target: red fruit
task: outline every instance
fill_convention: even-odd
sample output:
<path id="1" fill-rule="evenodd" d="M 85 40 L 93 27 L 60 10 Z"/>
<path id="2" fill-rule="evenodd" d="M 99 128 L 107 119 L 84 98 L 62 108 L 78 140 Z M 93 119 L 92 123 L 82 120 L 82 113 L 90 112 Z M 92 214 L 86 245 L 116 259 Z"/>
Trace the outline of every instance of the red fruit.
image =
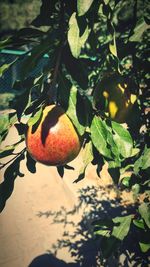
<path id="1" fill-rule="evenodd" d="M 51 105 L 44 108 L 42 118 L 38 126 L 34 132 L 34 126 L 29 126 L 27 131 L 26 138 L 26 143 L 27 149 L 29 153 L 33 159 L 46 165 L 56 166 L 60 165 L 64 165 L 76 158 L 80 150 L 81 146 L 80 138 L 77 133 L 72 123 L 68 117 L 63 109 L 59 106 Z"/>

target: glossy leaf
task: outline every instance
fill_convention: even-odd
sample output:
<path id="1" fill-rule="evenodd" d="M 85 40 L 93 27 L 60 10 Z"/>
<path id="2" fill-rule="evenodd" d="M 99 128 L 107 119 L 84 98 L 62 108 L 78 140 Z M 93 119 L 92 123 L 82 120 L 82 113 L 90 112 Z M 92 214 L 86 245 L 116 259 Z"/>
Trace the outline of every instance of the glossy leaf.
<path id="1" fill-rule="evenodd" d="M 150 228 L 150 207 L 149 203 L 142 203 L 139 207 L 139 212 L 142 217 L 149 228 Z"/>
<path id="2" fill-rule="evenodd" d="M 114 140 L 118 148 L 119 152 L 122 156 L 122 157 L 127 158 L 131 156 L 132 152 L 133 145 L 133 141 L 131 136 L 128 130 L 127 130 L 121 125 L 115 122 L 112 122 L 112 128 L 114 132 Z"/>
<path id="3" fill-rule="evenodd" d="M 134 33 L 133 34 L 129 39 L 130 42 L 141 42 L 141 39 L 143 34 L 146 30 L 150 28 L 150 25 L 147 24 L 144 20 L 145 19 L 141 19 L 137 24 L 134 30 Z"/>
<path id="4" fill-rule="evenodd" d="M 150 250 L 150 243 L 145 243 L 139 242 L 140 247 L 141 251 L 145 253 L 149 251 L 147 250 Z"/>
<path id="5" fill-rule="evenodd" d="M 76 111 L 77 99 L 77 88 L 74 86 L 72 86 L 70 93 L 69 101 L 68 105 L 68 109 L 67 109 L 66 113 L 73 123 L 80 135 L 83 135 L 85 131 L 85 126 L 81 124 L 80 123 L 78 118 L 77 109 Z"/>
<path id="6" fill-rule="evenodd" d="M 138 174 L 140 170 L 140 169 L 145 170 L 150 167 L 150 148 L 145 147 L 144 151 L 140 158 L 135 162 L 134 166 L 134 170 L 135 174 Z"/>
<path id="7" fill-rule="evenodd" d="M 77 0 L 77 6 L 78 16 L 81 16 L 85 14 L 90 8 L 94 0 Z"/>
<path id="8" fill-rule="evenodd" d="M 136 219 L 134 220 L 133 221 L 134 225 L 135 225 L 139 228 L 143 229 L 144 231 L 145 228 L 143 219 Z"/>
<path id="9" fill-rule="evenodd" d="M 88 25 L 82 35 L 83 36 L 80 36 L 80 32 L 76 17 L 76 13 L 74 12 L 71 17 L 69 21 L 69 27 L 68 36 L 68 40 L 70 48 L 71 51 L 73 56 L 76 58 L 78 58 L 80 54 L 81 50 L 81 49 L 84 45 L 88 37 L 89 33 Z"/>
<path id="10" fill-rule="evenodd" d="M 42 115 L 43 111 L 43 107 L 42 107 L 33 115 L 34 116 L 29 118 L 31 119 L 29 119 L 27 124 L 28 124 L 29 127 L 32 126 L 37 123 L 40 119 Z"/>
<path id="11" fill-rule="evenodd" d="M 85 144 L 85 146 L 82 151 L 82 159 L 83 161 L 82 166 L 79 172 L 79 177 L 73 182 L 77 182 L 79 181 L 85 177 L 85 173 L 86 169 L 89 164 L 93 159 L 92 143 L 90 142 L 89 142 Z"/>
<path id="12" fill-rule="evenodd" d="M 120 240 L 123 240 L 125 238 L 129 231 L 132 218 L 132 215 L 126 215 L 128 216 L 118 217 L 114 218 L 113 221 L 116 225 L 117 226 L 114 226 L 112 233 L 112 235 L 116 238 Z"/>
<path id="13" fill-rule="evenodd" d="M 0 76 L 1 78 L 5 71 L 7 71 L 17 60 L 16 58 L 14 61 L 8 64 L 4 64 L 1 66 L 0 67 Z"/>
<path id="14" fill-rule="evenodd" d="M 107 129 L 106 129 L 104 124 L 101 118 L 96 116 L 94 116 L 94 117 L 91 124 L 91 138 L 94 145 L 101 155 L 105 156 L 109 158 L 112 158 L 110 149 L 109 149 L 106 141 L 107 139 Z"/>
<path id="15" fill-rule="evenodd" d="M 110 52 L 116 57 L 117 57 L 117 48 L 116 43 L 115 30 L 114 32 L 113 39 L 111 43 L 109 45 Z"/>

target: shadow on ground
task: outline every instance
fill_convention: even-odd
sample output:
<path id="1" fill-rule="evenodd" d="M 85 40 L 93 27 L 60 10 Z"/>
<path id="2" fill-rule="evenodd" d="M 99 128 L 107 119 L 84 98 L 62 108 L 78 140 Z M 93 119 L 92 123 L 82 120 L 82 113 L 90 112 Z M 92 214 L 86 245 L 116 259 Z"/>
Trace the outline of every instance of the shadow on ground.
<path id="1" fill-rule="evenodd" d="M 80 266 L 75 263 L 70 263 L 68 264 L 66 263 L 62 260 L 57 259 L 54 255 L 50 254 L 45 254 L 41 255 L 35 258 L 28 267 L 54 267 L 52 266 L 57 267 L 78 267 Z"/>
<path id="2" fill-rule="evenodd" d="M 63 207 L 58 211 L 54 212 L 50 211 L 45 212 L 41 211 L 37 214 L 40 217 L 44 216 L 51 221 L 52 224 L 57 224 L 64 228 L 63 236 L 52 246 L 51 250 L 46 251 L 50 254 L 42 255 L 34 259 L 32 263 L 27 267 L 65 267 L 69 266 L 76 267 L 103 267 L 101 266 L 110 267 L 126 267 L 130 266 L 135 267 L 144 267 L 149 266 L 148 255 L 142 254 L 137 246 L 137 236 L 131 228 L 128 235 L 122 243 L 119 243 L 119 247 L 113 253 L 114 240 L 112 246 L 112 253 L 109 258 L 102 257 L 101 249 L 102 245 L 102 238 L 96 238 L 93 231 L 93 226 L 92 222 L 97 219 L 102 219 L 113 218 L 117 216 L 122 216 L 130 214 L 134 214 L 136 209 L 135 205 L 124 206 L 121 197 L 117 197 L 114 199 L 107 197 L 112 189 L 112 186 L 98 187 L 92 186 L 84 188 L 79 191 L 79 200 L 77 205 L 72 210 L 68 211 Z M 75 259 L 75 263 L 67 263 L 57 258 L 58 252 L 64 248 L 68 249 L 73 259 Z M 79 214 L 80 220 L 76 220 L 77 216 Z"/>

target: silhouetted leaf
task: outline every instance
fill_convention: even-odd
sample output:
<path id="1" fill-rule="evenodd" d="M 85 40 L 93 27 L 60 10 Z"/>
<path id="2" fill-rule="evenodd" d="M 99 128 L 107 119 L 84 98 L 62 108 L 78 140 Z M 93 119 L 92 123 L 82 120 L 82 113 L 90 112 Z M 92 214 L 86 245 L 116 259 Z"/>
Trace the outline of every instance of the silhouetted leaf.
<path id="1" fill-rule="evenodd" d="M 71 17 L 69 21 L 69 27 L 68 36 L 68 40 L 70 48 L 71 51 L 73 56 L 76 58 L 78 58 L 80 54 L 81 50 L 81 49 L 84 45 L 89 35 L 89 32 L 88 25 L 81 37 L 80 34 L 79 28 L 76 17 L 76 13 L 74 12 Z"/>
<path id="2" fill-rule="evenodd" d="M 57 170 L 60 176 L 63 177 L 64 175 L 64 166 L 57 166 Z"/>
<path id="3" fill-rule="evenodd" d="M 78 16 L 81 16 L 85 14 L 90 8 L 94 0 L 77 0 L 77 4 Z"/>
<path id="4" fill-rule="evenodd" d="M 14 108 L 16 109 L 18 120 L 20 121 L 21 118 L 24 111 L 29 104 L 31 100 L 30 93 L 30 88 L 25 90 L 24 91 L 24 92 L 16 98 L 16 103 L 14 104 Z"/>
<path id="5" fill-rule="evenodd" d="M 0 158 L 2 158 L 8 156 L 13 152 L 15 147 L 13 146 L 6 146 L 5 148 L 1 150 L 0 148 Z"/>
<path id="6" fill-rule="evenodd" d="M 15 179 L 18 177 L 16 176 L 21 176 L 22 178 L 23 174 L 19 172 L 20 165 L 20 161 L 24 159 L 24 154 L 22 153 L 21 155 L 16 158 L 13 162 L 13 163 L 10 164 L 5 171 L 4 176 L 4 180 L 0 185 L 0 212 L 4 209 L 7 199 L 9 198 L 12 193 L 13 192 Z"/>
<path id="7" fill-rule="evenodd" d="M 15 125 L 15 126 L 17 130 L 19 135 L 24 135 L 26 131 L 27 126 L 25 125 L 27 124 L 22 123 L 18 123 L 16 124 Z"/>
<path id="8" fill-rule="evenodd" d="M 107 145 L 107 129 L 106 129 L 104 124 L 101 118 L 96 116 L 95 115 L 92 121 L 91 128 L 91 138 L 92 140 L 94 145 L 101 155 L 105 156 L 109 158 L 112 158 L 111 152 Z"/>
<path id="9" fill-rule="evenodd" d="M 70 92 L 72 85 L 70 81 L 65 77 L 65 74 L 63 77 L 63 74 L 60 74 L 59 77 L 59 82 L 57 92 L 58 90 L 58 100 L 60 104 L 66 112 L 67 108 L 68 110 L 69 100 Z"/>
<path id="10" fill-rule="evenodd" d="M 27 150 L 26 157 L 27 161 L 26 162 L 27 169 L 32 173 L 35 173 L 36 171 L 36 161 L 32 158 L 28 152 Z"/>

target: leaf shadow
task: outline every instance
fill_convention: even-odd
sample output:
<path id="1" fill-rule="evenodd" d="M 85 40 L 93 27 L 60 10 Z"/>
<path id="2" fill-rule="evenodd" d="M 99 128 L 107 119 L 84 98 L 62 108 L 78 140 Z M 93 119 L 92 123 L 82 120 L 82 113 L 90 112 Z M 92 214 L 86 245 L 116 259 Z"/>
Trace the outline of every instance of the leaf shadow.
<path id="1" fill-rule="evenodd" d="M 123 242 L 121 242 L 115 237 L 108 238 L 108 240 L 111 244 L 111 255 L 108 256 L 102 255 L 103 237 L 94 235 L 93 221 L 94 221 L 100 218 L 105 220 L 114 218 L 118 216 L 123 216 L 136 213 L 136 205 L 131 205 L 125 206 L 121 203 L 122 199 L 118 197 L 115 199 L 108 199 L 106 196 L 106 191 L 111 191 L 113 187 L 109 186 L 102 187 L 88 186 L 79 190 L 78 204 L 74 206 L 74 208 L 69 211 L 64 207 L 57 211 L 48 211 L 44 212 L 40 211 L 38 214 L 39 218 L 44 216 L 48 219 L 52 219 L 52 224 L 57 224 L 64 227 L 63 236 L 54 243 L 48 252 L 56 257 L 57 257 L 58 252 L 64 248 L 68 249 L 72 258 L 75 258 L 75 263 L 78 265 L 72 265 L 74 266 L 91 267 L 103 266 L 112 267 L 127 267 L 132 262 L 135 267 L 137 263 L 144 267 L 144 264 L 148 264 L 148 255 L 142 253 L 136 244 L 137 238 L 134 231 L 132 231 L 132 227 Z M 82 210 L 82 213 L 80 221 L 76 222 L 73 217 L 81 213 Z M 66 264 L 61 266 L 73 266 Z M 70 230 L 70 226 L 73 228 L 73 230 Z M 107 241 L 106 244 L 110 244 Z M 116 250 L 112 250 L 116 248 Z"/>

